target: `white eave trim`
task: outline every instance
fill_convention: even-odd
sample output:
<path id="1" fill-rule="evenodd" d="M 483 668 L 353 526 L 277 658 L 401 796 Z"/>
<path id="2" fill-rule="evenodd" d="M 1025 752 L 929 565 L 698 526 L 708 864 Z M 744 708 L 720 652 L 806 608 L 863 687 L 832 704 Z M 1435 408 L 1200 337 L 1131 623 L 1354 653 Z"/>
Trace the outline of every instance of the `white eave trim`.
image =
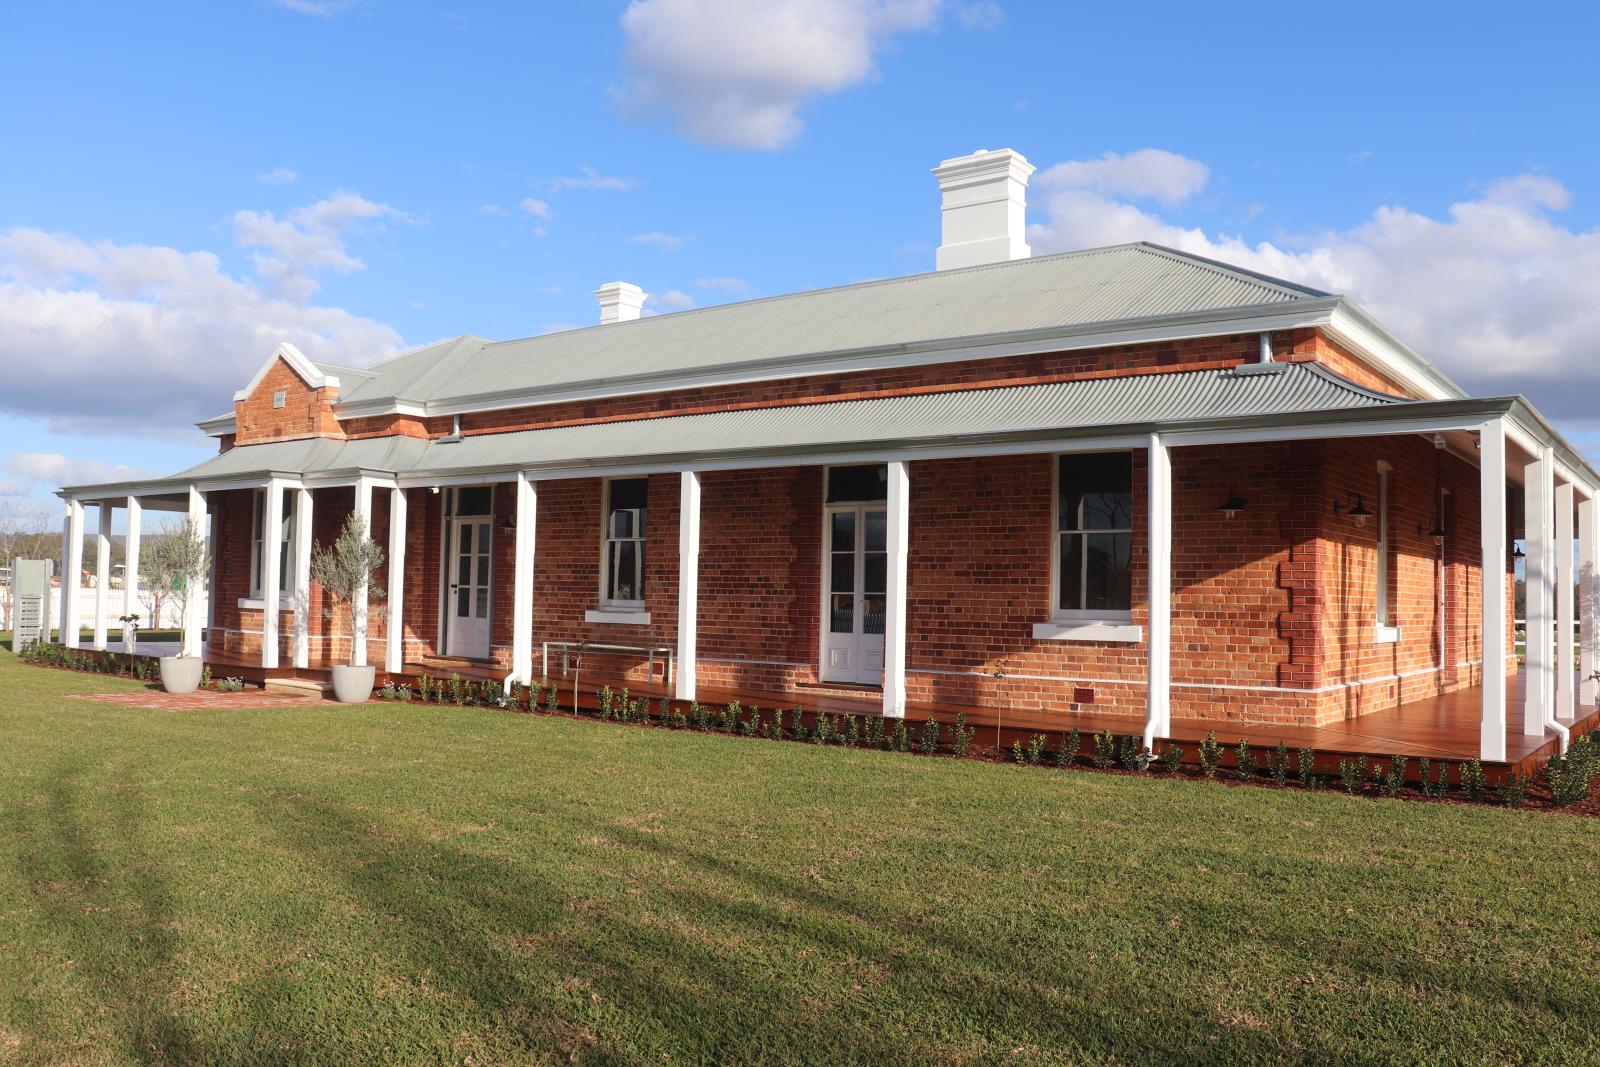
<path id="1" fill-rule="evenodd" d="M 270 357 L 263 363 L 247 386 L 233 395 L 235 402 L 245 400 L 258 386 L 270 368 L 280 359 L 286 362 L 311 389 L 338 388 L 340 383 L 337 377 L 324 374 L 291 343 L 284 342 L 279 344 Z"/>
<path id="2" fill-rule="evenodd" d="M 1333 311 L 1325 327 L 1328 337 L 1369 361 L 1375 368 L 1424 399 L 1462 399 L 1466 394 L 1433 368 L 1381 330 L 1366 316 L 1342 301 Z"/>
<path id="3" fill-rule="evenodd" d="M 425 416 L 442 416 L 654 393 L 832 374 L 866 372 L 911 365 L 929 365 L 1133 344 L 1328 326 L 1340 298 L 1310 298 L 1281 304 L 1109 323 L 1042 331 L 1017 331 L 945 341 L 820 353 L 721 367 L 699 367 L 677 372 L 598 380 L 545 389 L 479 395 L 435 404 L 387 399 L 336 405 L 335 412 L 340 420 L 400 413 Z"/>

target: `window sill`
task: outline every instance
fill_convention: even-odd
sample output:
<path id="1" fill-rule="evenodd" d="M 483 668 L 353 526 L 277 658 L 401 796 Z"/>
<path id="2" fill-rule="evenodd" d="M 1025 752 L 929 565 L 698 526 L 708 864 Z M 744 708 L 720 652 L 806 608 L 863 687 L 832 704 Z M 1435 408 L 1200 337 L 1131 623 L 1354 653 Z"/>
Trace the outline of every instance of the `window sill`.
<path id="1" fill-rule="evenodd" d="M 1397 627 L 1379 625 L 1374 630 L 1374 642 L 1378 644 L 1394 644 L 1399 642 L 1401 638 L 1401 630 Z"/>
<path id="2" fill-rule="evenodd" d="M 265 611 L 265 600 L 259 597 L 239 598 L 237 605 L 240 609 L 261 611 Z M 279 595 L 279 613 L 290 613 L 293 609 L 290 599 L 291 594 L 286 592 Z"/>
<path id="3" fill-rule="evenodd" d="M 1035 640 L 1072 642 L 1095 642 L 1135 644 L 1143 640 L 1143 628 L 1120 620 L 1060 620 L 1033 624 L 1033 636 Z"/>
<path id="4" fill-rule="evenodd" d="M 585 622 L 592 623 L 645 626 L 650 624 L 651 616 L 648 611 L 623 609 L 592 609 L 585 612 Z"/>

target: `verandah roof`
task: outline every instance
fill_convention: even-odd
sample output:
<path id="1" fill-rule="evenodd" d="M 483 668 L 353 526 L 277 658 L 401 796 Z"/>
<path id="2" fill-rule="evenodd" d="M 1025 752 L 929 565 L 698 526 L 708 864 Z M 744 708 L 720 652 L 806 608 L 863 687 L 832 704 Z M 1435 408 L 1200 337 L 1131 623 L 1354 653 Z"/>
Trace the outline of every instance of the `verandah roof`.
<path id="1" fill-rule="evenodd" d="M 1403 409 L 1422 403 L 1367 390 L 1314 363 L 1287 363 L 1218 370 L 1174 372 L 666 417 L 469 436 L 453 442 L 390 436 L 346 441 L 316 438 L 238 446 L 172 476 L 142 486 L 227 483 L 280 475 L 322 478 L 371 474 L 438 478 L 523 469 L 578 469 L 599 464 L 759 453 L 838 451 L 854 446 L 915 445 L 954 439 L 1004 439 L 1029 435 L 1154 430 L 1266 417 Z M 119 490 L 130 486 L 70 487 L 77 496 L 90 489 Z"/>

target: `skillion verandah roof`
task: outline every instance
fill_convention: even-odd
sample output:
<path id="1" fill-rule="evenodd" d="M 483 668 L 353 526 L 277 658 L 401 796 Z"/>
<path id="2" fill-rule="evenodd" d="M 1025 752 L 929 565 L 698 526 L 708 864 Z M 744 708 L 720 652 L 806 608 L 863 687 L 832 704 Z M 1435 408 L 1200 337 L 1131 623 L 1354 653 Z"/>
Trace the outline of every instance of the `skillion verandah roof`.
<path id="1" fill-rule="evenodd" d="M 598 465 L 675 460 L 686 464 L 745 456 L 860 450 L 873 447 L 935 447 L 939 442 L 989 440 L 999 443 L 1044 435 L 1128 432 L 1224 425 L 1231 421 L 1406 409 L 1422 403 L 1367 390 L 1314 363 L 1283 363 L 1230 369 L 1176 372 L 674 416 L 469 436 L 454 441 L 391 437 L 343 441 L 321 438 L 238 446 L 179 473 L 143 485 L 216 485 L 282 476 L 332 480 L 366 473 L 394 476 L 411 483 L 534 469 L 581 471 Z M 78 496 L 91 486 L 66 490 Z"/>

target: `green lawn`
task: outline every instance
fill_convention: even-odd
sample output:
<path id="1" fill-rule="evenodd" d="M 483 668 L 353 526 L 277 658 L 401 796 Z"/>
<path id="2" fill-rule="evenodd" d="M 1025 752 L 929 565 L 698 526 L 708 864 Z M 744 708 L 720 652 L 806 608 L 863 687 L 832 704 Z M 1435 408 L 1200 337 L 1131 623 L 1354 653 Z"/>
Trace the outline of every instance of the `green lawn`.
<path id="1" fill-rule="evenodd" d="M 1593 1062 L 1600 1054 L 1600 837 L 1595 820 L 1493 809 L 1383 801 L 817 747 L 474 710 L 392 705 L 189 713 L 136 710 L 64 699 L 64 694 L 134 688 L 135 683 L 23 666 L 0 651 L 0 818 L 0 1063 L 201 1062 L 887 1062 L 994 1063 L 1307 1060 L 1322 1062 Z"/>

